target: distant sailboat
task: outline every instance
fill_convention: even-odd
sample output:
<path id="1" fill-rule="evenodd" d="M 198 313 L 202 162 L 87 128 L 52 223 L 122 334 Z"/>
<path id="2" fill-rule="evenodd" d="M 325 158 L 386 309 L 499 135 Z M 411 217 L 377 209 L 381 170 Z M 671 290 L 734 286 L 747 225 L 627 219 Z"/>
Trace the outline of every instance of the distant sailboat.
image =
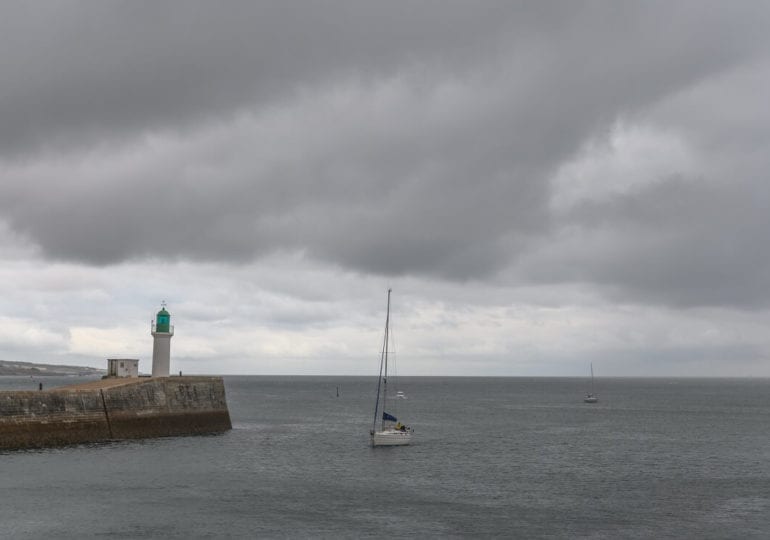
<path id="1" fill-rule="evenodd" d="M 594 391 L 594 377 L 592 363 L 590 364 L 591 378 L 591 392 L 587 393 L 584 399 L 584 403 L 598 403 L 598 397 Z"/>
<path id="2" fill-rule="evenodd" d="M 373 424 L 370 433 L 372 446 L 397 446 L 410 444 L 412 435 L 412 429 L 398 421 L 397 417 L 385 411 L 388 406 L 388 371 L 390 308 L 390 300 L 391 292 L 389 288 L 388 293 L 387 309 L 384 340 L 381 354 L 380 371 L 378 382 Z M 378 432 L 377 428 L 378 419 L 380 423 L 380 428 Z M 396 396 L 400 395 L 404 397 L 402 392 L 397 392 Z"/>

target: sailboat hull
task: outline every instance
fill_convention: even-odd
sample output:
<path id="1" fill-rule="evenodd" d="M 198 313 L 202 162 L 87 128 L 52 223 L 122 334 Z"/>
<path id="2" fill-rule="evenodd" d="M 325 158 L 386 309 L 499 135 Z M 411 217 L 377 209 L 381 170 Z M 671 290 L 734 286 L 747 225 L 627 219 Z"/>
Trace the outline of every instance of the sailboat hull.
<path id="1" fill-rule="evenodd" d="M 412 431 L 388 430 L 373 433 L 371 438 L 372 446 L 394 446 L 409 445 L 411 441 Z"/>

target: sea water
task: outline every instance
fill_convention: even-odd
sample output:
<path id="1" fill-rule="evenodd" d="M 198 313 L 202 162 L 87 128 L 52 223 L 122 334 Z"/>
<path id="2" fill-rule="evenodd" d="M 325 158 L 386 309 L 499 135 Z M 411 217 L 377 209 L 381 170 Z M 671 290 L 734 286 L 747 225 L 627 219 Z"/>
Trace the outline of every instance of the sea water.
<path id="1" fill-rule="evenodd" d="M 770 538 L 770 381 L 763 379 L 596 379 L 599 404 L 583 404 L 587 380 L 551 378 L 401 378 L 397 387 L 406 395 L 389 410 L 415 428 L 414 443 L 408 447 L 370 448 L 369 441 L 377 379 L 346 377 L 225 377 L 234 430 L 222 435 L 118 442 L 0 453 L 0 535 L 4 538 L 360 538 L 370 537 L 647 538 Z M 48 387 L 83 380 L 75 379 L 0 377 L 0 389 L 36 389 L 39 379 Z"/>

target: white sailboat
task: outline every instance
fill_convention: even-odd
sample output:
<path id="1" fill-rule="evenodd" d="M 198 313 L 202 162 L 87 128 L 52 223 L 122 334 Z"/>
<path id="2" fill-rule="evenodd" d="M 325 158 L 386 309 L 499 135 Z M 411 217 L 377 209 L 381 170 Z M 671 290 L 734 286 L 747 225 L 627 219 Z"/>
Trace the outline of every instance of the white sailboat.
<path id="1" fill-rule="evenodd" d="M 388 402 L 388 367 L 390 320 L 389 316 L 391 289 L 388 289 L 387 309 L 384 340 L 382 350 L 373 423 L 370 433 L 372 446 L 397 446 L 410 444 L 413 432 L 411 428 L 403 424 L 393 415 L 387 412 Z M 380 423 L 380 429 L 377 430 L 378 419 Z"/>
<path id="2" fill-rule="evenodd" d="M 591 376 L 591 392 L 587 393 L 584 399 L 584 403 L 598 403 L 598 397 L 594 391 L 594 377 L 592 363 L 590 364 Z"/>

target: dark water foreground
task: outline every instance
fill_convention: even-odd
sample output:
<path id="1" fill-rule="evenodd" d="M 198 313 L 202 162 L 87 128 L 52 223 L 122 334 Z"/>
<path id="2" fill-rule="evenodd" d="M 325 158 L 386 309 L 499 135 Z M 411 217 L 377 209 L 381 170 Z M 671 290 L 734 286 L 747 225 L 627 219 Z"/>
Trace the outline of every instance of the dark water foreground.
<path id="1" fill-rule="evenodd" d="M 57 538 L 388 537 L 653 538 L 770 538 L 770 380 L 597 379 L 598 405 L 581 403 L 587 382 L 575 379 L 513 378 L 405 378 L 400 387 L 409 398 L 400 402 L 398 414 L 415 426 L 417 442 L 411 447 L 370 449 L 367 436 L 371 421 L 375 378 L 261 377 L 229 377 L 225 380 L 234 430 L 219 436 L 171 438 L 44 450 L 0 453 L 0 521 L 4 538 Z M 24 388 L 38 382 L 15 378 L 0 378 L 0 389 Z"/>

